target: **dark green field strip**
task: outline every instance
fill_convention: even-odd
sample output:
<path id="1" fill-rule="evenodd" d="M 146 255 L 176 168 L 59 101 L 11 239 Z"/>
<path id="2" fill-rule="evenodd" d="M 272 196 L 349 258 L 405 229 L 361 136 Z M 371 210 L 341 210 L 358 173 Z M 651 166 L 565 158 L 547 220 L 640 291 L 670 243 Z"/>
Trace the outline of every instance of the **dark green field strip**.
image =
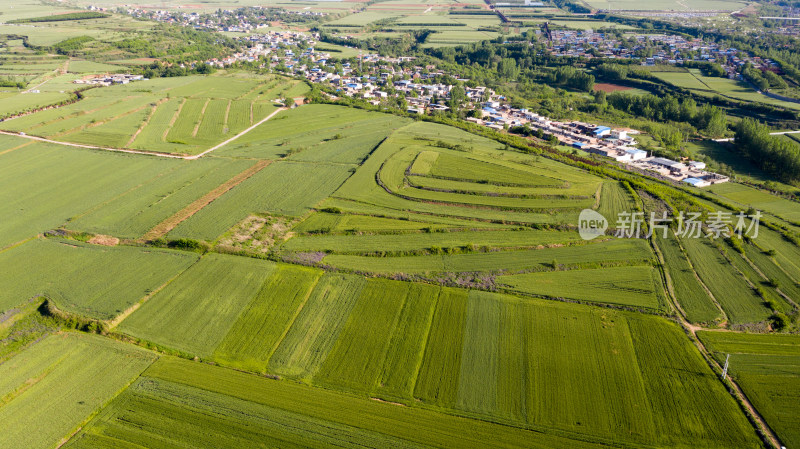
<path id="1" fill-rule="evenodd" d="M 277 266 L 248 306 L 242 313 L 214 352 L 214 359 L 233 366 L 237 366 L 254 371 L 262 372 L 266 370 L 267 362 L 289 326 L 293 321 L 298 311 L 304 304 L 323 272 L 318 270 L 281 264 Z"/>
<path id="2" fill-rule="evenodd" d="M 736 379 L 744 392 L 770 427 L 776 433 L 782 444 L 786 447 L 797 447 L 800 443 L 800 428 L 796 425 L 800 416 L 800 372 L 793 375 L 769 374 L 759 374 L 744 372 L 737 375 Z"/>
<path id="3" fill-rule="evenodd" d="M 392 335 L 380 375 L 378 377 L 374 394 L 384 399 L 408 400 L 413 397 L 413 393 L 429 333 L 437 299 L 442 289 L 438 286 L 423 284 L 410 284 L 404 305 Z"/>
<path id="4" fill-rule="evenodd" d="M 270 359 L 268 367 L 269 371 L 285 376 L 309 380 L 317 372 L 336 342 L 348 318 L 366 283 L 364 277 L 331 273 L 327 273 L 321 277 L 307 301 Z"/>
<path id="5" fill-rule="evenodd" d="M 685 313 L 688 320 L 694 322 L 704 322 L 709 323 L 722 318 L 722 314 L 700 282 L 679 245 L 677 238 L 673 235 L 669 235 L 666 239 L 657 234 L 656 241 L 663 256 L 667 272 L 670 278 L 675 296 L 681 308 Z"/>
<path id="6" fill-rule="evenodd" d="M 580 240 L 579 234 L 573 232 L 522 230 L 520 231 L 473 231 L 438 233 L 417 233 L 389 235 L 315 236 L 296 237 L 287 241 L 281 248 L 292 251 L 320 251 L 344 254 L 358 254 L 380 252 L 425 250 L 430 248 L 467 247 L 476 249 L 480 247 L 500 248 L 505 247 L 535 247 L 541 245 L 564 244 Z"/>
<path id="7" fill-rule="evenodd" d="M 461 367 L 461 358 L 463 350 L 463 336 L 464 328 L 462 324 L 466 320 L 467 297 L 467 291 L 447 288 L 442 290 L 439 296 L 428 337 L 425 351 L 415 387 L 414 396 L 428 403 L 444 407 L 454 407 L 457 398 L 459 371 Z"/>
<path id="8" fill-rule="evenodd" d="M 368 281 L 351 312 L 350 316 L 334 346 L 314 379 L 314 383 L 351 391 L 369 390 L 377 384 L 381 369 L 382 361 L 386 358 L 393 330 L 397 325 L 409 291 L 410 284 L 377 279 Z"/>
<path id="9" fill-rule="evenodd" d="M 326 446 L 335 442 L 346 447 L 388 447 L 394 442 L 400 445 L 461 448 L 512 447 L 548 448 L 559 447 L 594 448 L 605 446 L 490 423 L 478 420 L 457 417 L 413 407 L 402 407 L 288 382 L 275 381 L 222 368 L 171 358 L 162 358 L 147 370 L 142 382 L 152 378 L 161 381 L 161 389 L 170 388 L 169 382 L 191 388 L 221 403 L 219 408 L 205 408 L 206 414 L 191 413 L 192 408 L 203 406 L 199 403 L 188 409 L 184 406 L 176 407 L 190 413 L 169 426 L 162 426 L 149 441 L 167 439 L 192 425 L 195 419 L 209 419 L 211 426 L 194 427 L 209 438 L 214 434 L 234 433 L 221 442 L 232 441 L 254 431 L 268 432 L 263 428 L 272 426 L 288 446 L 308 444 L 316 440 L 316 445 Z M 83 435 L 102 434 L 106 425 L 112 430 L 111 437 L 124 441 L 140 438 L 148 428 L 116 417 L 116 413 L 124 413 L 132 419 L 138 416 L 139 406 L 129 407 L 133 413 L 127 412 L 123 396 L 87 427 L 86 431 L 75 437 L 75 444 L 79 443 Z M 185 390 L 180 394 L 159 394 L 167 397 L 148 404 L 150 421 L 158 421 L 171 413 L 159 413 L 158 409 L 188 399 L 202 403 L 202 398 L 186 398 L 193 390 Z M 248 401 L 247 409 L 256 412 L 243 414 L 259 425 L 247 428 L 225 426 L 232 422 L 213 415 L 235 412 Z M 199 436 L 189 430 L 189 438 L 175 438 L 183 445 Z M 281 413 L 286 424 L 277 428 L 268 422 L 280 418 Z M 327 439 L 342 433 L 351 437 L 343 440 Z M 270 409 L 276 411 L 273 419 L 267 418 Z M 123 427 L 115 432 L 112 425 Z M 125 394 L 136 393 L 136 388 Z M 207 429 L 218 429 L 213 434 Z"/>
<path id="10" fill-rule="evenodd" d="M 143 297 L 186 269 L 198 259 L 196 254 L 155 248 L 113 247 L 94 245 L 69 240 L 51 239 L 37 239 L 7 251 L 0 253 L 0 271 L 4 272 L 0 280 L 0 312 L 22 303 L 35 296 L 46 296 L 64 310 L 101 319 L 112 319 Z"/>
<path id="11" fill-rule="evenodd" d="M 680 445 L 682 440 L 688 437 L 693 447 L 761 447 L 753 428 L 701 356 L 675 325 L 666 321 L 630 316 L 629 322 L 639 365 L 643 375 L 651 408 L 658 411 L 654 416 L 657 433 L 664 444 Z"/>

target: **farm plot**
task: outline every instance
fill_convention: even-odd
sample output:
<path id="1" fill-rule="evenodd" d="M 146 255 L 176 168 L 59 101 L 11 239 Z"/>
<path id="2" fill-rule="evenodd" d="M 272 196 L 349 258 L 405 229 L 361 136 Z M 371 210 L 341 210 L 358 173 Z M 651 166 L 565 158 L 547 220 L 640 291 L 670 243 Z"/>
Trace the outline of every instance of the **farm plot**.
<path id="1" fill-rule="evenodd" d="M 495 248 L 535 247 L 541 245 L 564 244 L 579 241 L 580 237 L 573 232 L 526 230 L 504 231 L 472 231 L 437 233 L 412 233 L 389 235 L 337 235 L 296 237 L 287 241 L 281 248 L 291 251 L 321 251 L 330 253 L 349 254 L 382 253 L 398 253 L 429 250 L 433 248 L 455 248 L 476 249 L 480 247 Z"/>
<path id="2" fill-rule="evenodd" d="M 59 308 L 72 312 L 101 319 L 113 318 L 143 297 L 186 269 L 197 260 L 197 256 L 189 253 L 150 248 L 122 247 L 107 247 L 57 239 L 38 239 L 0 253 L 0 270 L 5 274 L 0 281 L 0 311 L 7 310 L 35 296 L 44 296 L 54 301 Z"/>
<path id="3" fill-rule="evenodd" d="M 692 3 L 688 6 L 677 0 L 661 0 L 644 3 L 631 0 L 587 0 L 587 3 L 593 8 L 611 10 L 627 10 L 638 11 L 643 10 L 658 11 L 735 11 L 743 8 L 745 4 L 736 0 L 698 0 Z"/>
<path id="4" fill-rule="evenodd" d="M 709 349 L 718 362 L 724 363 L 726 356 L 730 354 L 730 373 L 767 423 L 786 447 L 791 447 L 800 444 L 800 433 L 796 425 L 800 415 L 800 337 L 793 335 L 763 335 L 711 332 L 699 332 L 698 336 Z"/>
<path id="5" fill-rule="evenodd" d="M 263 285 L 248 307 L 244 310 L 215 351 L 214 358 L 224 363 L 255 371 L 265 371 L 267 363 L 276 347 L 307 300 L 322 273 L 318 270 L 287 265 L 278 265 Z"/>
<path id="6" fill-rule="evenodd" d="M 119 325 L 120 330 L 131 335 L 204 357 L 210 356 L 231 330 L 238 317 L 258 293 L 266 278 L 274 270 L 274 263 L 258 260 L 210 253 L 147 301 Z"/>
<path id="7" fill-rule="evenodd" d="M 542 428 L 548 428 L 619 443 L 680 446 L 684 440 L 694 447 L 758 447 L 759 443 L 750 425 L 700 356 L 678 327 L 660 318 L 564 303 L 527 300 L 489 293 L 452 291 L 456 296 L 448 295 L 444 289 L 439 298 L 414 395 L 427 404 L 456 409 L 487 418 Z M 680 382 L 686 382 L 687 389 L 679 388 Z"/>
<path id="8" fill-rule="evenodd" d="M 139 238 L 154 227 L 196 200 L 250 167 L 252 161 L 211 158 L 205 158 L 194 161 L 172 161 L 169 169 L 156 174 L 151 178 L 108 201 L 75 216 L 67 225 L 68 229 L 111 235 L 123 238 Z"/>
<path id="9" fill-rule="evenodd" d="M 0 365 L 0 395 L 3 399 L 0 409 L 0 446 L 10 448 L 51 448 L 57 446 L 133 380 L 156 359 L 156 355 L 145 350 L 94 335 L 69 333 L 51 335 Z"/>
<path id="10" fill-rule="evenodd" d="M 618 182 L 607 181 L 603 183 L 600 198 L 600 203 L 597 211 L 611 222 L 616 220 L 620 212 L 632 212 L 636 210 L 636 206 L 635 199 L 630 192 L 626 189 Z"/>
<path id="11" fill-rule="evenodd" d="M 453 217 L 521 223 L 549 223 L 575 220 L 578 209 L 593 206 L 594 200 L 589 197 L 569 198 L 576 193 L 570 190 L 594 182 L 594 193 L 602 182 L 595 177 L 558 163 L 533 156 L 503 151 L 496 142 L 443 126 L 420 122 L 406 126 L 396 131 L 379 146 L 358 170 L 334 195 L 335 200 L 347 200 L 360 203 L 365 210 L 367 205 L 374 206 L 376 211 L 390 210 Z M 536 188 L 524 198 L 487 194 L 471 194 L 454 189 L 444 191 L 414 187 L 406 182 L 406 170 L 413 165 L 418 153 L 423 151 L 434 151 L 440 153 L 431 169 L 447 160 L 441 154 L 467 160 L 464 164 L 483 163 L 489 169 L 498 167 L 491 180 L 499 186 L 511 182 L 525 186 L 528 178 L 543 182 L 543 177 L 549 178 L 547 190 L 537 195 Z M 476 180 L 484 180 L 480 173 L 475 172 Z M 431 134 L 437 136 L 437 140 L 430 139 Z M 561 187 L 550 187 L 555 183 Z M 555 195 L 552 190 L 560 190 Z"/>
<path id="12" fill-rule="evenodd" d="M 785 220 L 794 221 L 800 221 L 800 204 L 756 189 L 745 185 L 734 183 L 724 183 L 711 187 L 710 191 L 726 199 L 737 203 L 745 208 L 751 206 L 758 209 L 772 214 Z"/>
<path id="13" fill-rule="evenodd" d="M 417 256 L 375 257 L 333 254 L 324 257 L 321 263 L 340 268 L 379 273 L 408 273 L 463 272 L 515 272 L 531 270 L 539 271 L 552 269 L 554 261 L 560 268 L 573 267 L 596 267 L 603 263 L 611 263 L 644 264 L 652 260 L 652 252 L 645 241 L 630 239 L 618 239 L 582 245 L 527 250 L 482 252 L 471 253 Z"/>
<path id="14" fill-rule="evenodd" d="M 300 447 L 439 447 L 486 448 L 524 445 L 536 449 L 568 446 L 580 449 L 600 448 L 606 446 L 538 432 L 532 432 L 473 419 L 467 419 L 413 407 L 402 407 L 288 382 L 279 382 L 222 368 L 166 357 L 156 362 L 139 380 L 117 398 L 66 444 L 67 449 L 148 446 L 155 440 L 171 446 L 199 445 L 204 447 L 243 446 L 262 448 L 279 446 Z"/>
<path id="15" fill-rule="evenodd" d="M 768 254 L 753 245 L 745 245 L 745 253 L 748 259 L 753 262 L 766 277 L 777 282 L 777 287 L 782 293 L 790 298 L 795 302 L 800 302 L 800 285 L 775 263 L 775 259 Z"/>
<path id="16" fill-rule="evenodd" d="M 307 380 L 316 373 L 337 340 L 366 282 L 364 278 L 360 276 L 326 273 L 319 280 L 307 301 L 269 361 L 269 370 L 278 374 Z"/>
<path id="17" fill-rule="evenodd" d="M 709 323 L 722 318 L 722 314 L 699 280 L 688 260 L 680 247 L 677 239 L 674 235 L 663 238 L 656 233 L 656 240 L 659 248 L 664 258 L 665 265 L 672 284 L 674 295 L 689 321 Z"/>
<path id="18" fill-rule="evenodd" d="M 346 390 L 371 390 L 376 386 L 381 370 L 381 364 L 386 358 L 393 331 L 396 327 L 407 296 L 410 284 L 377 279 L 367 282 L 353 308 L 339 338 L 315 377 L 313 382 Z"/>
<path id="19" fill-rule="evenodd" d="M 29 134 L 74 142 L 119 148 L 123 147 L 160 152 L 196 154 L 232 136 L 265 117 L 275 109 L 272 99 L 256 98 L 247 100 L 241 99 L 270 82 L 289 91 L 298 83 L 290 79 L 277 78 L 265 80 L 232 76 L 195 76 L 141 81 L 125 85 L 94 89 L 86 92 L 86 98 L 76 103 L 54 110 L 43 111 L 1 124 L 0 128 L 12 131 L 24 131 Z"/>
<path id="20" fill-rule="evenodd" d="M 548 296 L 657 309 L 663 302 L 663 292 L 657 272 L 652 266 L 627 267 L 530 273 L 498 277 L 497 282 L 519 292 Z"/>
<path id="21" fill-rule="evenodd" d="M 308 105 L 300 108 L 284 112 L 236 141 L 220 149 L 216 154 L 237 157 L 249 157 L 268 158 L 287 157 L 292 160 L 315 162 L 335 162 L 355 164 L 360 163 L 388 134 L 409 121 L 391 115 L 328 105 Z"/>
<path id="22" fill-rule="evenodd" d="M 68 148 L 57 145 L 36 142 L 0 155 L 0 213 L 4 218 L 0 223 L 0 248 L 62 225 L 71 218 L 109 201 L 154 178 L 173 169 L 177 161 Z M 18 139 L 0 135 L 0 142 Z"/>
<path id="23" fill-rule="evenodd" d="M 771 313 L 765 306 L 753 289 L 720 252 L 708 239 L 697 239 L 687 238 L 680 241 L 697 273 L 701 279 L 717 300 L 733 324 L 750 323 L 762 321 L 768 318 Z"/>
<path id="24" fill-rule="evenodd" d="M 469 229 L 487 228 L 494 229 L 500 229 L 506 227 L 502 225 L 434 217 L 417 217 L 424 221 L 404 220 L 394 218 L 378 217 L 363 215 L 318 212 L 311 215 L 292 229 L 295 233 L 322 234 L 355 231 L 371 233 L 385 233 L 448 229 L 464 228 Z"/>
<path id="25" fill-rule="evenodd" d="M 69 94 L 60 92 L 41 92 L 38 94 L 21 94 L 17 93 L 11 94 L 1 94 L 2 104 L 0 107 L 0 117 L 10 116 L 54 104 L 69 98 Z"/>
<path id="26" fill-rule="evenodd" d="M 289 215 L 300 215 L 329 195 L 350 175 L 347 165 L 328 165 L 282 161 L 273 163 L 230 190 L 176 227 L 168 236 L 178 238 L 192 238 L 212 241 L 253 212 L 268 212 Z"/>

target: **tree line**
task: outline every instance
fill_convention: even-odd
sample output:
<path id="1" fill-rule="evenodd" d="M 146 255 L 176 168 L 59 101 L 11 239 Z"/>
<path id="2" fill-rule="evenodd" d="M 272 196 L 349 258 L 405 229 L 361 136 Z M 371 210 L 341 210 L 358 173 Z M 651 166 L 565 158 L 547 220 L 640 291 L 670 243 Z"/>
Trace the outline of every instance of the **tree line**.
<path id="1" fill-rule="evenodd" d="M 737 123 L 734 143 L 735 149 L 765 171 L 785 182 L 800 181 L 800 146 L 781 136 L 770 136 L 770 128 L 758 121 L 747 118 Z"/>

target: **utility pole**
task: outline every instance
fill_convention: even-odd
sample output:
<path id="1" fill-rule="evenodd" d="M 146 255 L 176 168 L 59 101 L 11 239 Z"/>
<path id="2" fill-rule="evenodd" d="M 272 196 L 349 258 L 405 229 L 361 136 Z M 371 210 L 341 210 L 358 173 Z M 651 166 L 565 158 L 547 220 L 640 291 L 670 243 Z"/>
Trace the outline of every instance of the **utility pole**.
<path id="1" fill-rule="evenodd" d="M 726 379 L 729 366 L 729 356 L 731 355 L 727 354 L 725 364 L 723 370 L 722 379 L 724 380 Z"/>

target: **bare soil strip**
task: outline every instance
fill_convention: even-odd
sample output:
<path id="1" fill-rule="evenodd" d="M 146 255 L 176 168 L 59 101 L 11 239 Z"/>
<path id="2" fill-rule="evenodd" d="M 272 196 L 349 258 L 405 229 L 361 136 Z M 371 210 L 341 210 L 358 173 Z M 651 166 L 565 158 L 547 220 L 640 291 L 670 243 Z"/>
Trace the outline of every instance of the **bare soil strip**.
<path id="1" fill-rule="evenodd" d="M 233 141 L 246 134 L 273 117 L 280 112 L 286 110 L 286 108 L 279 108 L 269 115 L 258 122 L 252 125 L 238 134 L 223 142 L 203 152 L 193 156 L 184 157 L 188 160 L 193 160 L 205 156 L 205 155 L 214 151 L 219 148 L 224 146 Z"/>
<path id="2" fill-rule="evenodd" d="M 227 104 L 226 110 L 224 115 L 223 126 L 223 133 L 227 133 L 228 127 L 228 123 L 229 115 L 232 103 L 232 100 L 229 100 Z"/>
<path id="3" fill-rule="evenodd" d="M 28 142 L 22 144 L 2 151 L 0 151 L 0 155 L 6 154 L 16 150 L 32 144 L 33 143 L 32 141 L 28 141 Z"/>
<path id="4" fill-rule="evenodd" d="M 53 137 L 61 137 L 79 132 L 96 127 L 107 124 L 128 116 L 139 112 L 147 108 L 149 106 L 147 105 L 140 107 L 110 118 L 79 126 L 75 128 L 58 133 L 53 135 Z"/>
<path id="5" fill-rule="evenodd" d="M 172 216 L 158 224 L 143 236 L 142 240 L 152 240 L 163 236 L 187 219 L 231 189 L 260 171 L 272 162 L 268 160 L 260 160 L 250 167 L 196 200 Z"/>
<path id="6" fill-rule="evenodd" d="M 125 147 L 130 147 L 138 136 L 147 125 L 148 125 L 156 111 L 163 103 L 167 101 L 167 99 L 163 98 L 159 100 L 159 101 L 152 105 L 152 109 L 147 117 L 136 131 L 132 136 L 130 140 L 126 143 Z"/>
<path id="7" fill-rule="evenodd" d="M 183 107 L 186 102 L 186 98 L 185 97 L 178 107 L 175 113 L 171 119 L 167 127 L 162 136 L 162 141 L 166 142 L 166 139 L 169 132 L 176 121 L 181 112 Z"/>
<path id="8" fill-rule="evenodd" d="M 196 137 L 198 131 L 201 124 L 204 119 L 205 112 L 208 105 L 210 101 L 210 97 L 204 104 L 197 122 L 194 128 L 192 133 L 192 137 Z"/>

